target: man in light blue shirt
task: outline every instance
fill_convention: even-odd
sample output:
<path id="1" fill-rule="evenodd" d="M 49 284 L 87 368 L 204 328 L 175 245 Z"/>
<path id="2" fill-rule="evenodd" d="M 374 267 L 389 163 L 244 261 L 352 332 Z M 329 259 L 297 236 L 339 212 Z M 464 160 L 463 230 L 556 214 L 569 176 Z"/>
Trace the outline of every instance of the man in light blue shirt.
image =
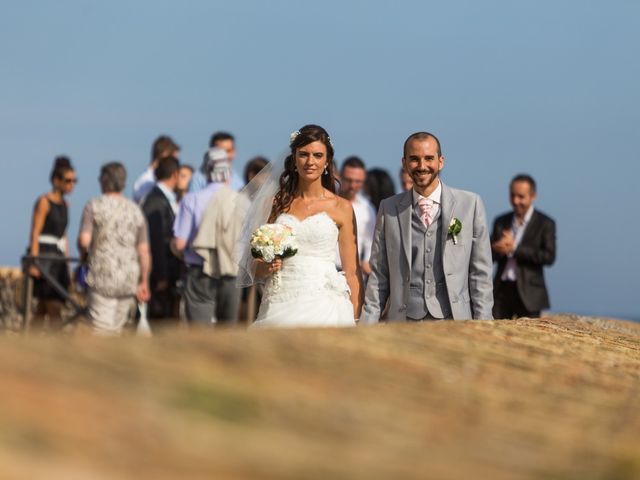
<path id="1" fill-rule="evenodd" d="M 194 252 L 192 248 L 193 241 L 197 235 L 205 209 L 211 200 L 229 179 L 230 165 L 226 151 L 215 146 L 205 153 L 205 170 L 208 183 L 203 189 L 189 193 L 183 198 L 173 226 L 174 239 L 173 244 L 174 253 L 182 257 L 187 267 L 187 275 L 183 297 L 185 302 L 185 308 L 187 319 L 192 322 L 210 325 L 217 321 L 215 313 L 218 280 L 203 273 L 203 258 Z"/>

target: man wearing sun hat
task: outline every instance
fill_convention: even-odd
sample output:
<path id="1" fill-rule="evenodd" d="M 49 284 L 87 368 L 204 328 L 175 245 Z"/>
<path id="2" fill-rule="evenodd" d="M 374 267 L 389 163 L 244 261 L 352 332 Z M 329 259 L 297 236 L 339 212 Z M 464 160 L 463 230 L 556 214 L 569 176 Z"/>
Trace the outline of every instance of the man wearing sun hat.
<path id="1" fill-rule="evenodd" d="M 208 275 L 203 271 L 204 259 L 193 250 L 193 243 L 197 235 L 206 209 L 213 197 L 219 193 L 228 182 L 230 177 L 230 162 L 226 151 L 222 148 L 212 147 L 205 154 L 204 163 L 208 183 L 204 189 L 189 193 L 183 198 L 173 226 L 174 238 L 172 244 L 174 253 L 183 258 L 187 268 L 186 279 L 183 295 L 186 315 L 189 322 L 204 325 L 211 325 L 216 323 L 216 301 L 219 279 Z"/>

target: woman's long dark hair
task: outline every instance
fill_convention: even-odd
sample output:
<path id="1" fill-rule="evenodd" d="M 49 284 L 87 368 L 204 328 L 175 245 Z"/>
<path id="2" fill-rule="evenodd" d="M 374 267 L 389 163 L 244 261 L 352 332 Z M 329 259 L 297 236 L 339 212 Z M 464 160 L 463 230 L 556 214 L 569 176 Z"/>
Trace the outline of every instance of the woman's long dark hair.
<path id="1" fill-rule="evenodd" d="M 336 180 L 333 174 L 335 169 L 333 164 L 334 152 L 329 136 L 325 129 L 317 125 L 310 124 L 300 128 L 297 135 L 290 144 L 291 153 L 285 158 L 284 171 L 280 177 L 279 182 L 279 189 L 275 196 L 270 216 L 268 221 L 273 223 L 279 214 L 288 211 L 295 197 L 298 186 L 298 174 L 296 170 L 295 155 L 297 149 L 305 146 L 316 141 L 320 141 L 326 146 L 327 154 L 327 159 L 326 170 L 328 174 L 321 174 L 321 180 L 322 186 L 333 193 L 336 193 Z"/>
<path id="2" fill-rule="evenodd" d="M 365 189 L 369 197 L 377 212 L 381 201 L 396 194 L 392 178 L 386 170 L 378 168 L 374 168 L 367 171 L 365 183 Z"/>

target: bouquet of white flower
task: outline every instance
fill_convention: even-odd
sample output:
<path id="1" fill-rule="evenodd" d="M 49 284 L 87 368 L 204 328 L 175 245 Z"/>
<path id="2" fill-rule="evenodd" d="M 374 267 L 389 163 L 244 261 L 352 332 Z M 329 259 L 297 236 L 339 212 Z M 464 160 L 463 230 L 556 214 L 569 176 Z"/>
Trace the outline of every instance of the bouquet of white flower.
<path id="1" fill-rule="evenodd" d="M 277 257 L 284 258 L 291 257 L 297 253 L 297 246 L 295 238 L 295 231 L 289 226 L 281 224 L 264 224 L 254 231 L 250 240 L 251 253 L 254 258 L 259 258 L 268 263 L 272 262 Z"/>

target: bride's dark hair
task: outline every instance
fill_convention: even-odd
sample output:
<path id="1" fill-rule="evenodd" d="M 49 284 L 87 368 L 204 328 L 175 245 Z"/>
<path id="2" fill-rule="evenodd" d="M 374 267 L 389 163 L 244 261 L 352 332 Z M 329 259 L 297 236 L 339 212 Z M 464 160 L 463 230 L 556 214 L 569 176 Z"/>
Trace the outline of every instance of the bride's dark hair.
<path id="1" fill-rule="evenodd" d="M 298 174 L 296 170 L 295 157 L 296 149 L 303 147 L 316 141 L 320 141 L 326 146 L 327 154 L 326 174 L 323 172 L 321 179 L 322 186 L 333 193 L 336 193 L 336 180 L 334 177 L 334 161 L 333 163 L 334 151 L 329 136 L 325 129 L 317 125 L 310 124 L 304 126 L 298 130 L 297 135 L 292 133 L 292 140 L 290 144 L 291 153 L 285 159 L 284 170 L 279 179 L 279 190 L 275 195 L 271 212 L 268 222 L 273 222 L 279 214 L 288 211 L 295 196 L 298 186 Z"/>

